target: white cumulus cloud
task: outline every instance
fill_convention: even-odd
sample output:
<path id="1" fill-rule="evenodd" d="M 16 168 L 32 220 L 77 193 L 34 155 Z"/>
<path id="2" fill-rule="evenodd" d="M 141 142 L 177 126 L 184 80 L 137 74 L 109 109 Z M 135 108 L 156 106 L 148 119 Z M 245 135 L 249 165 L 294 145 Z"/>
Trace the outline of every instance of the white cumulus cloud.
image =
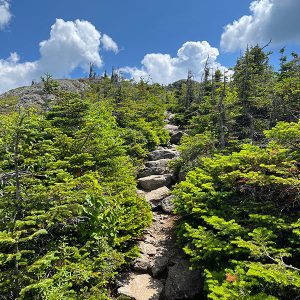
<path id="1" fill-rule="evenodd" d="M 9 1 L 5 0 L 0 0 L 0 30 L 4 29 L 9 23 L 12 17 L 12 15 L 10 11 L 10 6 Z"/>
<path id="2" fill-rule="evenodd" d="M 118 45 L 117 44 L 111 37 L 106 34 L 104 34 L 101 39 L 101 41 L 103 45 L 104 50 L 109 51 L 113 51 L 114 53 L 118 53 L 119 51 Z"/>
<path id="3" fill-rule="evenodd" d="M 79 67 L 84 71 L 88 70 L 89 63 L 93 62 L 96 67 L 101 67 L 103 63 L 100 53 L 101 34 L 90 22 L 82 20 L 70 21 L 65 21 L 61 19 L 57 19 L 55 23 L 52 25 L 49 39 L 40 43 L 40 59 L 32 62 L 21 62 L 17 53 L 12 53 L 8 59 L 0 59 L 0 93 L 19 86 L 30 84 L 32 80 L 39 80 L 44 73 L 49 73 L 57 78 L 62 77 L 66 77 L 75 69 Z"/>
<path id="4" fill-rule="evenodd" d="M 284 45 L 289 42 L 300 43 L 300 33 L 299 29 L 300 25 L 300 20 L 299 16 L 300 8 L 300 0 L 256 0 L 251 2 L 250 7 L 251 14 L 243 16 L 231 24 L 225 26 L 221 39 L 221 48 L 229 52 L 239 49 L 245 49 L 249 45 L 261 44 L 262 45 L 272 39 L 272 43 L 276 45 Z"/>
<path id="5" fill-rule="evenodd" d="M 145 55 L 142 61 L 142 68 L 130 67 L 123 68 L 121 71 L 129 73 L 132 78 L 139 81 L 141 77 L 145 78 L 149 77 L 154 82 L 164 84 L 168 84 L 178 80 L 186 78 L 189 70 L 192 71 L 195 80 L 200 80 L 203 73 L 206 62 L 209 57 L 209 67 L 215 70 L 218 69 L 223 70 L 227 69 L 217 62 L 217 58 L 219 54 L 218 49 L 213 47 L 206 41 L 189 41 L 184 43 L 178 51 L 176 58 L 168 54 L 154 53 Z"/>

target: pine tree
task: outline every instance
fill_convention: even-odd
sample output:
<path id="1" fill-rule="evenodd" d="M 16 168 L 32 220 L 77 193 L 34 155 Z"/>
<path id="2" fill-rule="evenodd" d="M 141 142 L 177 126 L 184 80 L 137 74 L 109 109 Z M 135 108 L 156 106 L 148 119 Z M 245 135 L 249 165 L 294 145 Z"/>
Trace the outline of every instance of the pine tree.
<path id="1" fill-rule="evenodd" d="M 269 65 L 268 54 L 265 54 L 262 48 L 258 46 L 247 48 L 247 49 L 242 57 L 238 60 L 236 65 L 234 68 L 234 83 L 237 88 L 239 96 L 239 100 L 243 108 L 243 112 L 238 121 L 238 122 L 243 128 L 239 136 L 241 138 L 246 136 L 253 142 L 258 139 L 264 129 L 268 128 L 270 117 L 270 113 L 269 109 L 271 106 L 270 91 L 272 80 L 272 73 Z"/>

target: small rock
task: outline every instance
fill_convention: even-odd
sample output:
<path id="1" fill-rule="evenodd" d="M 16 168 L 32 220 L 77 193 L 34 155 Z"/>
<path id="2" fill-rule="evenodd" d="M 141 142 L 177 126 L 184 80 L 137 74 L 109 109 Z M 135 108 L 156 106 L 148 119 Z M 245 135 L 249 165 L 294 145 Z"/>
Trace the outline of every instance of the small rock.
<path id="1" fill-rule="evenodd" d="M 142 274 L 130 273 L 124 281 L 124 285 L 118 289 L 118 294 L 129 297 L 136 300 L 159 300 L 160 295 L 163 289 L 163 285 L 158 279 L 153 279 L 150 275 L 146 274 Z"/>

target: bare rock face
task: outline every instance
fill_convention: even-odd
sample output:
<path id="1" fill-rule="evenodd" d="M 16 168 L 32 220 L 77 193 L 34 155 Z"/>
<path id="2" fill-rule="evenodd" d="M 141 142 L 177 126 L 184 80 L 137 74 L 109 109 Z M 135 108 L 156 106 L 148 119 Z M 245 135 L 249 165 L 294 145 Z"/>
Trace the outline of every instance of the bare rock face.
<path id="1" fill-rule="evenodd" d="M 0 99 L 10 97 L 16 97 L 19 101 L 18 105 L 26 107 L 35 106 L 37 105 L 42 107 L 46 104 L 50 103 L 55 100 L 56 96 L 53 94 L 49 94 L 45 93 L 43 89 L 44 87 L 43 83 L 37 83 L 30 86 L 21 87 L 11 90 L 0 95 Z M 60 80 L 55 80 L 58 84 L 58 90 L 65 91 L 75 93 L 81 94 L 91 88 L 87 81 L 83 79 L 79 80 L 67 79 L 58 79 Z"/>
<path id="2" fill-rule="evenodd" d="M 118 294 L 121 295 L 126 296 L 132 299 L 137 300 L 159 300 L 159 297 L 163 289 L 163 285 L 158 279 L 153 279 L 150 275 L 146 274 L 131 273 L 121 282 L 122 286 L 118 289 Z"/>
<path id="3" fill-rule="evenodd" d="M 138 179 L 138 183 L 141 188 L 147 191 L 151 191 L 164 186 L 168 186 L 171 184 L 172 176 L 170 175 L 151 175 L 151 176 L 140 178 Z"/>
<path id="4" fill-rule="evenodd" d="M 201 272 L 197 270 L 189 270 L 189 262 L 184 259 L 178 259 L 173 266 L 169 267 L 168 275 L 165 286 L 164 294 L 165 300 L 172 300 L 195 299 L 201 299 L 201 294 L 203 286 L 201 276 Z"/>

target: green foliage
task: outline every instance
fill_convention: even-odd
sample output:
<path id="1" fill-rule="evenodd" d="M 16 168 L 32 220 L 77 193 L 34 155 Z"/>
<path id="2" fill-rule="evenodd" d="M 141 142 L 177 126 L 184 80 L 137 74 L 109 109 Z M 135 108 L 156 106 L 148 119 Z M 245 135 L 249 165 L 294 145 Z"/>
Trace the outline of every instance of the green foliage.
<path id="1" fill-rule="evenodd" d="M 208 156 L 216 150 L 216 146 L 215 146 L 217 142 L 214 136 L 209 132 L 202 134 L 198 134 L 189 136 L 187 135 L 182 137 L 181 143 L 178 147 L 180 154 L 179 158 L 172 162 L 172 167 L 176 173 L 180 173 L 180 176 L 183 177 L 187 174 L 187 172 L 198 166 L 200 159 L 204 156 Z"/>
<path id="2" fill-rule="evenodd" d="M 52 75 L 51 75 L 47 73 L 43 76 L 41 76 L 41 81 L 43 84 L 43 92 L 47 94 L 53 94 L 57 92 L 58 90 L 58 85 L 57 81 L 53 80 Z"/>
<path id="3" fill-rule="evenodd" d="M 0 100 L 0 114 L 9 113 L 15 111 L 16 106 L 18 102 L 18 101 L 17 97 L 11 96 L 7 96 L 9 97 L 1 97 Z"/>
<path id="4" fill-rule="evenodd" d="M 33 109 L 21 109 L 17 112 L 0 117 L 0 190 L 1 196 L 0 213 L 0 281 L 1 299 L 109 299 L 108 286 L 121 266 L 137 256 L 134 240 L 151 221 L 150 205 L 136 194 L 135 168 L 130 160 L 124 138 L 124 131 L 129 129 L 118 125 L 115 115 L 115 102 L 108 99 L 99 102 L 91 95 L 84 99 L 69 93 L 59 93 L 56 103 L 46 112 L 39 112 Z M 163 123 L 157 123 L 157 127 Z"/>
<path id="5" fill-rule="evenodd" d="M 116 118 L 118 126 L 122 128 L 122 137 L 125 141 L 127 147 L 127 151 L 134 163 L 138 162 L 147 156 L 150 151 L 160 144 L 166 144 L 169 139 L 168 133 L 164 128 L 164 113 L 167 107 L 167 104 L 171 97 L 171 93 L 167 92 L 160 86 L 156 84 L 150 85 L 142 81 L 136 84 L 125 81 L 111 82 L 108 78 L 104 78 L 101 82 L 93 85 L 93 92 L 91 97 L 96 98 L 100 101 L 106 101 L 111 102 L 113 114 Z"/>
<path id="6" fill-rule="evenodd" d="M 298 123 L 282 123 L 265 133 L 270 140 L 268 147 L 262 148 L 258 146 L 245 144 L 240 151 L 227 154 L 215 154 L 211 157 L 199 157 L 198 168 L 188 173 L 186 180 L 181 182 L 174 191 L 176 208 L 177 212 L 185 216 L 179 231 L 184 250 L 189 255 L 194 266 L 203 268 L 209 299 L 293 299 L 300 295 L 299 252 L 299 197 L 300 187 L 299 172 L 295 163 L 299 153 L 296 148 L 300 133 Z"/>

